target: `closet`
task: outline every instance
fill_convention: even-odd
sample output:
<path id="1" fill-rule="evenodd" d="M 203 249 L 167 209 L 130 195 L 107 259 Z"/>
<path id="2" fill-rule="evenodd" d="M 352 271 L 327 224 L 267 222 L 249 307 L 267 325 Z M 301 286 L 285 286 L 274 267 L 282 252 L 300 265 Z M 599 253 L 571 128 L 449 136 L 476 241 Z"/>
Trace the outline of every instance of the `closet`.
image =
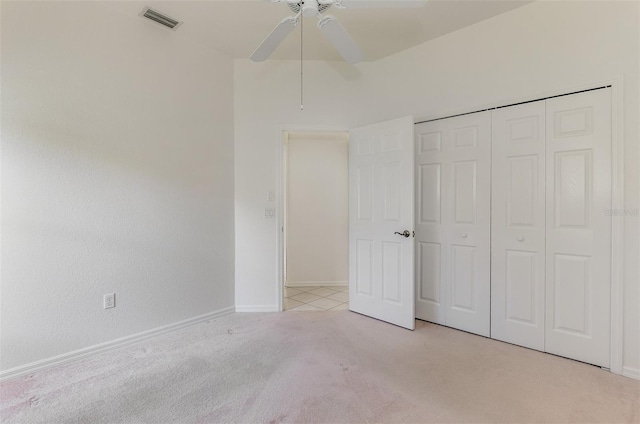
<path id="1" fill-rule="evenodd" d="M 610 268 L 611 222 L 605 211 L 611 207 L 611 120 L 610 89 L 604 88 L 420 124 L 416 125 L 417 221 L 416 317 L 534 349 L 560 355 L 605 367 L 609 367 L 610 335 Z M 474 142 L 456 144 L 456 133 L 477 134 Z M 464 312 L 470 319 L 461 323 L 456 317 Z M 459 222 L 463 216 L 471 226 Z M 463 251 L 466 261 L 459 260 Z M 490 151 L 488 156 L 478 152 Z"/>

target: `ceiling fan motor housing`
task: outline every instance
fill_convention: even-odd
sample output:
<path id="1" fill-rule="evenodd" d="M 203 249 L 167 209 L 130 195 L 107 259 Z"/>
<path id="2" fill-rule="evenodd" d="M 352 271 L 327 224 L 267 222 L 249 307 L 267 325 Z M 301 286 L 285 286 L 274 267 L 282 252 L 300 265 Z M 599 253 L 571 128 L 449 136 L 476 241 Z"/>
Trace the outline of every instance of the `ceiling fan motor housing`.
<path id="1" fill-rule="evenodd" d="M 319 4 L 317 0 L 306 0 L 296 3 L 287 2 L 288 7 L 295 13 L 302 11 L 303 16 L 315 16 L 319 13 L 322 14 L 331 7 L 331 4 Z"/>

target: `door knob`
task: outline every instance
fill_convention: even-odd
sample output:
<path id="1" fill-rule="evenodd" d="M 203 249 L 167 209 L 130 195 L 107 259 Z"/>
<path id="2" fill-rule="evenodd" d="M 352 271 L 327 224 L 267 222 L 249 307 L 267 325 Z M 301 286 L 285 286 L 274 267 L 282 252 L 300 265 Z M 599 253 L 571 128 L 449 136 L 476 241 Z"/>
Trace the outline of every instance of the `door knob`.
<path id="1" fill-rule="evenodd" d="M 520 237 L 517 237 L 517 241 L 521 242 L 525 240 L 526 239 L 522 236 L 518 236 Z"/>
<path id="2" fill-rule="evenodd" d="M 399 232 L 394 232 L 394 234 L 400 235 L 405 237 L 406 238 L 410 237 L 411 233 L 407 230 L 405 230 L 405 231 L 401 233 Z"/>
<path id="3" fill-rule="evenodd" d="M 461 233 L 461 237 L 463 238 L 467 238 L 468 234 L 466 233 Z"/>

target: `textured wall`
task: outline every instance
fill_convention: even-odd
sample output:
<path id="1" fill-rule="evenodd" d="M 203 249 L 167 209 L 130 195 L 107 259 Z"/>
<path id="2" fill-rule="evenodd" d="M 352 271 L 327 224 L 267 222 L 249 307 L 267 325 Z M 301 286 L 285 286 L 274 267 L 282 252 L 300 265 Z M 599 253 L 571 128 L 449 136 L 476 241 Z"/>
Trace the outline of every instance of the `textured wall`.
<path id="1" fill-rule="evenodd" d="M 286 279 L 287 283 L 335 282 L 344 284 L 348 279 L 348 139 L 347 133 L 288 133 L 286 184 L 287 197 L 286 232 L 287 244 Z"/>
<path id="2" fill-rule="evenodd" d="M 234 301 L 233 130 L 233 61 L 206 48 L 184 41 L 175 33 L 136 17 L 120 15 L 94 2 L 2 2 L 1 36 L 2 136 L 1 369 L 6 369 L 232 306 Z M 102 310 L 102 295 L 116 292 L 116 309 Z"/>

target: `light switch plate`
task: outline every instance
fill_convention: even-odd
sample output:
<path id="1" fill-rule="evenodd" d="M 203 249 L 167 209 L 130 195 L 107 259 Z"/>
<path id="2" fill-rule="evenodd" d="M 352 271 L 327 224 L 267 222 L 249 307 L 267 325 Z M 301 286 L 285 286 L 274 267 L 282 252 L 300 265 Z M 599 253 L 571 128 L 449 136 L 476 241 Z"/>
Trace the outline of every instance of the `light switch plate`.
<path id="1" fill-rule="evenodd" d="M 115 306 L 115 293 L 111 293 L 109 294 L 105 294 L 103 300 L 103 305 L 104 309 L 108 309 L 116 307 Z"/>

